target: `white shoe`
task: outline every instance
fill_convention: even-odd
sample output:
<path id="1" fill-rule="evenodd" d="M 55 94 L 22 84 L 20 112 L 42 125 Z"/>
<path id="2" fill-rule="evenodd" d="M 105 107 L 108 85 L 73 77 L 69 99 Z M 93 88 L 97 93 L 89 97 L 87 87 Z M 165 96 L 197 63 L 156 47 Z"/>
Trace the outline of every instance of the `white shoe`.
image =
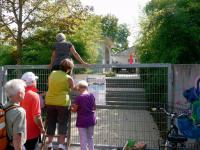
<path id="1" fill-rule="evenodd" d="M 58 147 L 59 150 L 67 150 L 66 146 L 63 144 L 59 144 Z"/>
<path id="2" fill-rule="evenodd" d="M 47 150 L 52 150 L 53 149 L 53 145 L 54 144 L 50 143 L 48 144 L 47 145 Z"/>

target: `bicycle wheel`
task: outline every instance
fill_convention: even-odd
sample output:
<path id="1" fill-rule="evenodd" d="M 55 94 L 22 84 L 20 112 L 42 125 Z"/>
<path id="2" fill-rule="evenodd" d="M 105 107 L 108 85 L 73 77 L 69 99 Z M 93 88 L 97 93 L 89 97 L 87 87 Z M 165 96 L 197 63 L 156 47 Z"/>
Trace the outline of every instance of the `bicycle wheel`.
<path id="1" fill-rule="evenodd" d="M 186 147 L 185 143 L 181 143 L 181 150 L 186 150 Z"/>
<path id="2" fill-rule="evenodd" d="M 178 144 L 177 142 L 167 141 L 166 140 L 165 149 L 163 150 L 184 150 L 186 149 L 181 149 Z"/>
<path id="3" fill-rule="evenodd" d="M 174 150 L 173 147 L 172 143 L 170 141 L 166 140 L 164 146 L 162 150 Z"/>

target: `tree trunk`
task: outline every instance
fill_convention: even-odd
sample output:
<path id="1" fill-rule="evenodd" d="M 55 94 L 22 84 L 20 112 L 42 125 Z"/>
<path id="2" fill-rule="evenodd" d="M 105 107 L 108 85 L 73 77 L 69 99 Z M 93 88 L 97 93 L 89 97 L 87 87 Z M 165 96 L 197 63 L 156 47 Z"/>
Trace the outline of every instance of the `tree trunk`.
<path id="1" fill-rule="evenodd" d="M 19 66 L 21 64 L 22 50 L 22 34 L 21 36 L 18 32 L 17 41 L 17 52 L 16 61 Z"/>
<path id="2" fill-rule="evenodd" d="M 19 16 L 17 17 L 19 17 L 18 21 L 17 25 L 18 23 L 18 27 L 17 40 L 17 56 L 16 61 L 19 66 L 21 64 L 22 56 L 22 15 L 23 15 L 22 11 L 22 7 L 23 3 L 22 5 L 22 0 L 19 0 Z"/>

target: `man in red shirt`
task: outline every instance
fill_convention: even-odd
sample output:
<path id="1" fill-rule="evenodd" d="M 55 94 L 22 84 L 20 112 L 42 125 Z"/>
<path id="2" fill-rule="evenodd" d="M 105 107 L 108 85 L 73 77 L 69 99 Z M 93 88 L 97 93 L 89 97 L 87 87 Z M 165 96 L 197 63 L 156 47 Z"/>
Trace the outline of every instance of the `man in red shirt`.
<path id="1" fill-rule="evenodd" d="M 36 81 L 38 78 L 34 73 L 30 72 L 27 72 L 22 75 L 21 79 L 25 81 L 27 86 L 26 88 L 24 100 L 22 101 L 21 101 L 20 105 L 25 109 L 26 113 L 27 131 L 27 140 L 25 144 L 26 149 L 29 150 L 34 150 L 38 144 L 40 135 L 41 133 L 45 133 L 45 130 L 42 121 L 41 116 L 40 99 L 38 93 L 37 95 Z"/>

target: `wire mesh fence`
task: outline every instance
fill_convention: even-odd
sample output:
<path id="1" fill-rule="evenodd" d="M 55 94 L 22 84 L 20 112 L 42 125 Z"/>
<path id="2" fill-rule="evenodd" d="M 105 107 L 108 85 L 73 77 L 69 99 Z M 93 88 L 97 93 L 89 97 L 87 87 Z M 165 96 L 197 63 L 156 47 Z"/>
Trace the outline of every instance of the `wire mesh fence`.
<path id="1" fill-rule="evenodd" d="M 132 139 L 138 142 L 143 142 L 147 144 L 147 147 L 153 149 L 158 148 L 158 139 L 162 138 L 162 134 L 166 133 L 168 123 L 166 118 L 160 113 L 152 113 L 150 110 L 151 107 L 167 105 L 171 102 L 171 90 L 170 65 L 166 64 L 138 64 L 136 65 L 92 65 L 88 68 L 78 65 L 74 68 L 72 76 L 76 83 L 80 80 L 86 80 L 89 84 L 89 91 L 95 95 L 97 106 L 96 114 L 97 118 L 97 123 L 95 127 L 94 139 L 94 143 L 96 146 L 115 147 L 122 147 L 128 139 Z M 47 83 L 48 81 L 48 76 L 51 71 L 45 66 L 5 66 L 3 70 L 4 72 L 3 82 L 15 78 L 20 78 L 24 72 L 31 71 L 35 73 L 39 78 L 37 85 L 40 93 L 47 91 L 48 87 Z M 76 121 L 76 114 L 72 114 L 71 121 L 71 143 L 75 144 L 79 143 L 79 137 L 77 129 L 75 125 Z M 70 96 L 72 101 L 78 93 L 73 91 Z M 3 92 L 1 97 L 6 101 Z"/>

